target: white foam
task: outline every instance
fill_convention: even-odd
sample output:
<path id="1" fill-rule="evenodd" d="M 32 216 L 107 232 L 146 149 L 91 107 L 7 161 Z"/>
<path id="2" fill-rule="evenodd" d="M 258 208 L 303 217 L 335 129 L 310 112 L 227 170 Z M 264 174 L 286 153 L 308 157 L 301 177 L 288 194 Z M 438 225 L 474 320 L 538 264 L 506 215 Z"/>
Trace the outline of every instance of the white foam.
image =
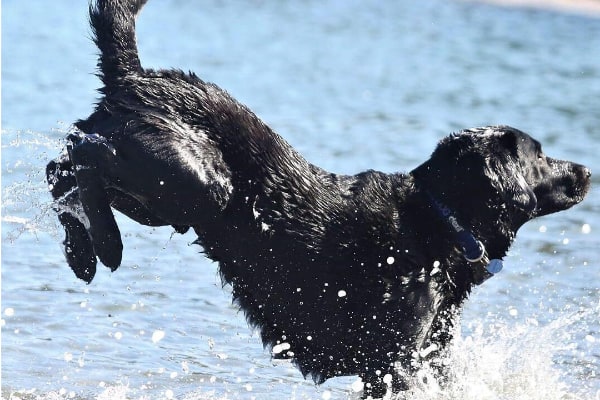
<path id="1" fill-rule="evenodd" d="M 598 312 L 598 310 L 589 309 L 585 311 L 562 316 L 543 327 L 536 319 L 530 319 L 524 322 L 516 322 L 512 319 L 504 321 L 500 319 L 470 322 L 465 329 L 472 333 L 462 336 L 460 327 L 454 340 L 445 354 L 436 360 L 447 366 L 448 380 L 447 385 L 439 385 L 434 378 L 434 369 L 426 365 L 417 378 L 411 379 L 412 389 L 405 396 L 414 400 L 437 399 L 485 400 L 525 400 L 534 399 L 557 400 L 567 399 L 582 400 L 594 395 L 589 392 L 594 389 L 569 387 L 564 370 L 556 361 L 568 346 L 563 336 L 575 323 L 586 317 L 582 314 Z M 589 335 L 584 339 L 590 344 L 595 342 L 593 336 Z M 600 390 L 595 395 L 600 395 Z"/>

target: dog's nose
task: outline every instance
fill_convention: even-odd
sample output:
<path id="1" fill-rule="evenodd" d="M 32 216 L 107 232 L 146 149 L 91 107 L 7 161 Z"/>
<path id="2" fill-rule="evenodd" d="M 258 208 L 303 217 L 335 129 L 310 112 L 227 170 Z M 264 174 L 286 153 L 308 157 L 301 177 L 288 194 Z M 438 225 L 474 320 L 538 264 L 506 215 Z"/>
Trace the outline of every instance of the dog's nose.
<path id="1" fill-rule="evenodd" d="M 579 177 L 583 179 L 588 180 L 591 176 L 591 170 L 587 167 L 583 165 L 579 164 L 573 163 L 573 167 L 572 171 Z"/>
<path id="2" fill-rule="evenodd" d="M 590 180 L 592 174 L 590 169 L 589 168 L 584 166 L 580 166 L 580 167 L 577 172 L 578 172 L 579 175 L 583 180 L 588 181 Z"/>

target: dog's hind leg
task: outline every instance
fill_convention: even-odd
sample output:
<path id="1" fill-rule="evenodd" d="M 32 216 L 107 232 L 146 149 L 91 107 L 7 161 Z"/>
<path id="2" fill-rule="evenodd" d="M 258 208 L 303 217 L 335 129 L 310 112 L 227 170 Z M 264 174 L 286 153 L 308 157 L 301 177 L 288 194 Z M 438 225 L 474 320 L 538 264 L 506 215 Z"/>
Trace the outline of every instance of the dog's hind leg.
<path id="1" fill-rule="evenodd" d="M 123 247 L 119 230 L 110 206 L 111 199 L 106 189 L 107 185 L 104 169 L 114 158 L 114 150 L 104 137 L 97 135 L 73 135 L 68 136 L 71 144 L 68 148 L 71 161 L 73 163 L 80 201 L 89 222 L 88 232 L 93 246 L 94 251 L 102 263 L 114 271 L 121 263 Z"/>

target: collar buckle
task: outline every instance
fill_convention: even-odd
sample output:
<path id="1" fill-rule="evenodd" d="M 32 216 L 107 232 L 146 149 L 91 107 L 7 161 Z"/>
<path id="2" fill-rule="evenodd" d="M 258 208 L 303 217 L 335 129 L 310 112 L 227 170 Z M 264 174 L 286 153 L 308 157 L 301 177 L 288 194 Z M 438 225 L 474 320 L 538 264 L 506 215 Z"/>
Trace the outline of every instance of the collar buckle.
<path id="1" fill-rule="evenodd" d="M 463 256 L 467 262 L 471 264 L 476 284 L 479 285 L 502 270 L 503 266 L 502 260 L 498 259 L 489 260 L 485 247 L 481 241 L 475 238 L 472 232 L 466 229 L 461 225 L 451 209 L 435 198 L 432 194 L 426 191 L 434 208 L 440 217 L 448 226 L 455 236 L 457 241 L 462 249 Z"/>
<path id="2" fill-rule="evenodd" d="M 463 247 L 464 257 L 468 262 L 473 263 L 478 263 L 486 257 L 486 251 L 485 247 L 482 242 L 478 240 L 473 237 L 473 240 L 476 246 L 477 244 L 477 250 L 473 247 L 469 249 Z M 474 254 L 473 255 L 474 251 L 479 252 Z"/>

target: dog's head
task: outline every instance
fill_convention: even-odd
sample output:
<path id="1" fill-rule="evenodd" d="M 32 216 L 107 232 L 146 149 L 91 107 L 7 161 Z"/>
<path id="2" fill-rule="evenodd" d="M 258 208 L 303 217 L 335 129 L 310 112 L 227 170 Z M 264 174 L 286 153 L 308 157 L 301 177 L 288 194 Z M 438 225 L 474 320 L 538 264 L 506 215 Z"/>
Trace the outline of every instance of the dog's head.
<path id="1" fill-rule="evenodd" d="M 504 221 L 509 224 L 506 228 L 514 232 L 524 223 L 533 218 L 567 209 L 583 200 L 589 188 L 591 172 L 588 168 L 572 162 L 553 159 L 547 156 L 542 152 L 540 143 L 521 131 L 507 126 L 495 126 L 465 130 L 446 138 L 440 142 L 430 159 L 413 171 L 416 180 L 435 196 L 440 198 L 470 220 L 464 223 L 481 223 L 481 216 L 491 216 L 490 211 L 495 211 L 505 216 Z"/>

